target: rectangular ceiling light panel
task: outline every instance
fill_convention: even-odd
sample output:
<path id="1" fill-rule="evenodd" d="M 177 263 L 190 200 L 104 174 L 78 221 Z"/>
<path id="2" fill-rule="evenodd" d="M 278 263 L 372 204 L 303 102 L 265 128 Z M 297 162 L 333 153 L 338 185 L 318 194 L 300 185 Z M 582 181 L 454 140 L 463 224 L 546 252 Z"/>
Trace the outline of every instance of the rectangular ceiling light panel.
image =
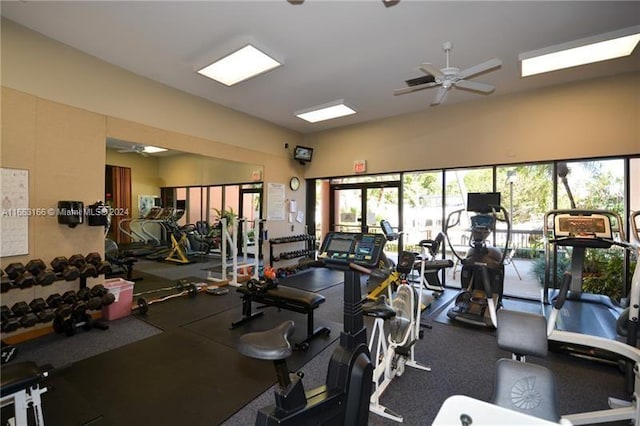
<path id="1" fill-rule="evenodd" d="M 620 30 L 574 41 L 526 53 L 520 54 L 519 58 L 521 62 L 521 76 L 524 77 L 533 75 L 577 66 L 602 61 L 630 55 L 640 40 L 640 25 Z"/>
<path id="2" fill-rule="evenodd" d="M 338 101 L 338 103 L 332 103 L 332 104 L 315 107 L 311 109 L 295 113 L 296 116 L 311 123 L 332 119 L 357 113 L 357 112 L 342 102 L 344 101 Z"/>
<path id="3" fill-rule="evenodd" d="M 251 45 L 248 45 L 197 71 L 197 72 L 228 86 L 232 86 L 240 82 L 248 79 L 280 66 L 282 64 Z"/>

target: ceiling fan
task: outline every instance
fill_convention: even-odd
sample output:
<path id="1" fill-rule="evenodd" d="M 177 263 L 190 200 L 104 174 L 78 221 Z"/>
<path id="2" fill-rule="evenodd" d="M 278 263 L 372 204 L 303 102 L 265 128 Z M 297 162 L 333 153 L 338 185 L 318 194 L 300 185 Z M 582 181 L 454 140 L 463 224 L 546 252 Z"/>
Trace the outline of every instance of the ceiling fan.
<path id="1" fill-rule="evenodd" d="M 489 84 L 465 80 L 468 78 L 502 66 L 501 60 L 495 58 L 469 68 L 463 70 L 449 65 L 449 54 L 452 48 L 452 42 L 446 42 L 441 46 L 446 55 L 446 67 L 441 69 L 430 63 L 424 63 L 418 68 L 428 75 L 412 79 L 406 81 L 407 87 L 395 90 L 393 95 L 400 95 L 436 86 L 440 86 L 431 105 L 438 105 L 445 101 L 448 92 L 451 87 L 488 94 L 495 90 L 495 86 Z"/>
<path id="2" fill-rule="evenodd" d="M 145 146 L 139 145 L 134 145 L 129 148 L 121 149 L 116 152 L 123 153 L 137 153 L 145 157 L 149 157 L 148 156 L 147 152 L 145 152 Z"/>

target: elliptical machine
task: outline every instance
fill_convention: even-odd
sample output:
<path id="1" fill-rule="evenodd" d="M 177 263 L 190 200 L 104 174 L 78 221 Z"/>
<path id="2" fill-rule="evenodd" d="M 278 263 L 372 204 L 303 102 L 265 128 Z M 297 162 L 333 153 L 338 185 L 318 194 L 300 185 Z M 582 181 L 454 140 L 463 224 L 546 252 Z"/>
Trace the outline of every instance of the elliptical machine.
<path id="1" fill-rule="evenodd" d="M 456 298 L 454 306 L 448 310 L 447 315 L 450 319 L 480 326 L 497 328 L 497 311 L 502 305 L 502 301 L 504 278 L 504 262 L 509 250 L 511 231 L 511 224 L 509 216 L 505 208 L 500 205 L 500 193 L 468 193 L 467 210 L 477 213 L 470 218 L 471 224 L 471 237 L 469 243 L 469 249 L 465 258 L 461 257 L 454 248 L 447 233 L 449 229 L 459 224 L 460 216 L 464 209 L 457 210 L 448 215 L 445 227 L 445 232 L 450 249 L 462 265 L 461 278 L 462 291 Z M 502 251 L 495 247 L 488 245 L 488 238 L 495 230 L 497 221 L 505 222 L 507 226 L 507 232 L 505 246 Z"/>
<path id="2" fill-rule="evenodd" d="M 292 354 L 292 348 L 288 339 L 293 334 L 294 321 L 286 321 L 274 329 L 246 334 L 241 337 L 238 346 L 239 352 L 254 359 L 273 360 L 278 381 L 275 392 L 275 405 L 259 409 L 255 425 L 343 425 L 366 426 L 368 420 L 373 368 L 367 342 L 362 313 L 362 294 L 360 272 L 368 273 L 370 268 L 375 268 L 379 264 L 386 240 L 382 234 L 331 232 L 326 235 L 321 247 L 319 257 L 327 267 L 344 270 L 344 330 L 340 336 L 340 343 L 334 352 L 330 361 L 325 385 L 305 392 L 302 382 L 302 374 L 290 373 L 286 364 L 286 358 Z"/>

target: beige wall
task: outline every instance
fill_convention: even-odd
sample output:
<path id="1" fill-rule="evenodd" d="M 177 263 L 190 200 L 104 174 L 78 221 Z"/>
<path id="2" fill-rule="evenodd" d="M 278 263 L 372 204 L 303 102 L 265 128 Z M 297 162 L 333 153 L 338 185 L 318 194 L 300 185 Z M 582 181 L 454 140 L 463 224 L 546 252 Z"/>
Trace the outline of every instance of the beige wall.
<path id="1" fill-rule="evenodd" d="M 215 158 L 241 161 L 263 166 L 263 181 L 286 183 L 291 175 L 302 173 L 284 148 L 284 141 L 292 144 L 301 143 L 302 135 L 256 118 L 231 110 L 140 77 L 45 37 L 3 18 L 1 29 L 2 125 L 0 166 L 30 169 L 31 185 L 30 207 L 46 207 L 53 200 L 75 198 L 87 202 L 103 198 L 105 154 L 105 142 L 107 137 L 154 145 Z M 50 241 L 61 232 L 57 227 L 42 233 L 31 220 L 30 256 L 0 259 L 3 264 L 36 256 L 47 259 L 61 253 L 65 246 L 50 247 L 32 239 L 36 233 Z M 100 231 L 83 226 L 75 229 L 77 237 L 88 231 L 95 239 L 80 237 L 81 245 L 69 242 L 79 253 L 91 250 L 103 251 Z M 277 234 L 285 233 L 289 224 L 273 223 Z M 52 200 L 33 196 L 36 191 Z M 36 222 L 42 226 L 50 226 L 50 221 Z M 299 191 L 291 196 L 302 197 L 304 191 Z M 76 181 L 76 189 L 69 186 L 69 181 Z M 74 134 L 70 138 L 64 132 Z"/>
<path id="2" fill-rule="evenodd" d="M 163 186 L 167 187 L 186 186 L 199 186 L 241 183 L 247 183 L 252 181 L 252 173 L 255 171 L 263 172 L 263 168 L 261 165 L 239 162 L 190 154 L 182 154 L 173 156 L 159 158 L 159 175 Z"/>
<path id="3" fill-rule="evenodd" d="M 2 140 L 1 167 L 24 169 L 29 170 L 29 203 L 31 208 L 56 208 L 58 200 L 76 200 L 89 204 L 104 197 L 105 121 L 103 116 L 3 88 L 2 92 Z M 72 228 L 58 224 L 56 215 L 29 217 L 29 256 L 11 256 L 10 261 L 24 261 L 34 257 L 41 257 L 47 263 L 58 255 L 70 256 L 75 253 L 84 253 L 103 250 L 103 228 L 83 225 Z"/>
<path id="4" fill-rule="evenodd" d="M 45 98 L 117 118 L 200 138 L 264 152 L 285 158 L 286 154 L 283 148 L 283 142 L 295 143 L 301 140 L 300 134 L 253 117 L 207 101 L 202 98 L 184 93 L 134 74 L 48 38 L 3 18 L 1 22 L 2 85 Z M 196 151 L 164 144 L 162 139 L 156 139 L 154 145 L 190 152 Z"/>
<path id="5" fill-rule="evenodd" d="M 335 176 L 352 174 L 354 160 L 367 160 L 368 173 L 417 170 L 575 158 L 579 158 L 640 153 L 640 73 L 632 73 L 609 78 L 575 83 L 522 94 L 489 97 L 465 104 L 446 104 L 420 112 L 313 134 L 305 137 L 305 144 L 315 148 L 313 162 L 308 166 L 307 177 Z M 412 96 L 429 96 L 422 93 Z"/>

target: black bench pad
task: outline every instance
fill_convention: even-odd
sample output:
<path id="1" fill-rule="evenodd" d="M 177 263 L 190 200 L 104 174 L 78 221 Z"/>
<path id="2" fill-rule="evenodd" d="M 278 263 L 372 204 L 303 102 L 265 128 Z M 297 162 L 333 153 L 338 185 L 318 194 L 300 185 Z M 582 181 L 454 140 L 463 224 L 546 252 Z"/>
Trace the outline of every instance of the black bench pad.
<path id="1" fill-rule="evenodd" d="M 2 373 L 0 389 L 0 396 L 3 397 L 17 392 L 21 390 L 26 389 L 41 382 L 46 376 L 47 370 L 43 369 L 30 361 L 23 362 L 12 364 L 2 367 Z"/>
<path id="2" fill-rule="evenodd" d="M 329 334 L 330 330 L 324 327 L 316 329 L 314 327 L 313 311 L 326 301 L 325 297 L 317 293 L 307 291 L 284 286 L 280 286 L 261 292 L 251 291 L 247 286 L 243 285 L 237 288 L 237 292 L 242 293 L 243 307 L 243 318 L 233 323 L 231 329 L 252 320 L 262 315 L 264 312 L 252 312 L 252 303 L 254 302 L 269 306 L 273 306 L 278 308 L 295 312 L 307 314 L 307 338 L 302 342 L 298 342 L 296 346 L 303 349 L 307 347 L 310 340 L 321 335 Z"/>

